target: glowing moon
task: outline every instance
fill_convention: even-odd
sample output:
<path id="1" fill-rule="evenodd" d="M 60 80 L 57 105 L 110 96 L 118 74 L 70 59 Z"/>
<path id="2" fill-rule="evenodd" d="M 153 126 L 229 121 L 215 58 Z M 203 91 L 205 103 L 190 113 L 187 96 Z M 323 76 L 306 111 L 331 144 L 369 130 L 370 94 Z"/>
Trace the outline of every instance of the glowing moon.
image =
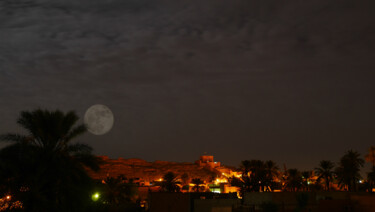
<path id="1" fill-rule="evenodd" d="M 87 109 L 87 110 L 84 116 L 84 122 L 89 132 L 95 135 L 102 135 L 110 131 L 113 125 L 114 121 L 114 117 L 112 112 L 107 106 L 98 104 L 94 105 Z"/>

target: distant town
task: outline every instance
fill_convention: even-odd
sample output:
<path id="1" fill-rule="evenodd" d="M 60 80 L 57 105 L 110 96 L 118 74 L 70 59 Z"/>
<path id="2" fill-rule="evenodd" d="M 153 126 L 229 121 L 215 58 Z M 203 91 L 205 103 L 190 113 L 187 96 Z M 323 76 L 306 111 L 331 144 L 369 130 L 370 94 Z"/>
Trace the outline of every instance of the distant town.
<path id="1" fill-rule="evenodd" d="M 310 198 L 320 200 L 326 204 L 326 200 L 336 204 L 337 208 L 354 208 L 349 203 L 350 198 L 354 198 L 355 193 L 342 193 L 358 191 L 363 197 L 363 192 L 371 193 L 375 191 L 370 179 L 365 180 L 357 176 L 352 185 L 343 183 L 341 178 L 333 170 L 334 166 L 332 162 L 323 160 L 315 170 L 301 172 L 295 169 L 281 169 L 272 161 L 262 161 L 258 160 L 242 161 L 241 167 L 222 166 L 220 161 L 215 161 L 213 155 L 204 154 L 193 163 L 186 162 L 182 163 L 162 161 L 148 162 L 141 159 L 110 159 L 106 156 L 99 157 L 103 162 L 99 172 L 89 172 L 93 179 L 100 180 L 105 184 L 107 179 L 119 178 L 128 183 L 130 182 L 136 184 L 137 192 L 135 199 L 139 199 L 141 207 L 148 211 L 153 204 L 153 211 L 173 211 L 182 207 L 183 203 L 176 205 L 174 210 L 168 210 L 163 205 L 150 202 L 150 196 L 159 200 L 163 198 L 167 199 L 174 198 L 171 193 L 177 196 L 187 196 L 194 201 L 199 201 L 203 198 L 206 202 L 211 198 L 217 202 L 222 200 L 227 203 L 223 208 L 232 208 L 224 211 L 234 211 L 241 208 L 245 211 L 262 211 L 262 207 L 273 207 L 273 205 L 264 204 L 264 198 L 274 202 L 274 207 L 282 206 L 284 211 L 292 210 L 298 206 L 298 202 L 295 198 L 295 194 L 305 195 L 306 201 Z M 314 203 L 309 208 L 323 210 L 325 206 L 319 205 L 314 199 Z M 366 158 L 368 162 L 373 162 L 374 147 Z M 351 157 L 357 153 L 349 151 L 344 157 Z M 284 197 L 282 201 L 275 201 L 280 195 Z M 205 211 L 196 208 L 191 211 Z M 358 162 L 363 163 L 362 159 L 357 158 Z M 336 206 L 329 204 L 328 209 Z M 254 177 L 257 181 L 254 186 Z M 217 207 L 213 203 L 211 207 Z M 284 201 L 289 202 L 286 206 Z M 343 201 L 347 204 L 342 205 Z"/>

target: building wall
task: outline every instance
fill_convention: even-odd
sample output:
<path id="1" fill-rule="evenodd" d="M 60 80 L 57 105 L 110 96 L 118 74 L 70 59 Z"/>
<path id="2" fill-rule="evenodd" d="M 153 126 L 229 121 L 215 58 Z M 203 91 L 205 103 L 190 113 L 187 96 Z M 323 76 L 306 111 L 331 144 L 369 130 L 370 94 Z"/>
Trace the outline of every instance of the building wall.
<path id="1" fill-rule="evenodd" d="M 312 208 L 317 206 L 315 193 L 311 192 L 249 192 L 245 194 L 244 199 L 244 205 L 251 206 L 255 208 L 257 210 L 259 210 L 262 203 L 266 203 L 271 202 L 277 204 L 281 210 L 293 210 L 297 207 L 298 203 L 296 198 L 303 193 L 308 195 L 308 208 Z"/>
<path id="2" fill-rule="evenodd" d="M 353 211 L 353 205 L 351 201 L 349 200 L 339 200 L 335 199 L 337 200 L 320 200 L 319 203 L 318 208 L 317 206 L 316 212 L 338 212 Z"/>
<path id="3" fill-rule="evenodd" d="M 204 162 L 202 163 L 210 162 L 214 162 L 214 159 L 213 158 L 215 157 L 207 155 L 202 155 L 204 156 L 200 156 L 200 161 Z"/>
<path id="4" fill-rule="evenodd" d="M 216 162 L 214 161 L 214 157 L 212 156 L 206 155 L 200 156 L 200 159 L 194 162 L 196 163 L 195 164 L 199 165 L 197 166 L 206 167 L 212 169 L 214 169 L 221 166 L 220 162 Z"/>
<path id="5" fill-rule="evenodd" d="M 191 211 L 190 206 L 190 196 L 189 194 L 181 193 L 163 193 L 157 192 L 159 193 L 150 193 L 150 197 L 149 202 L 150 212 L 189 212 Z"/>
<path id="6" fill-rule="evenodd" d="M 374 195 L 370 195 L 367 193 L 365 194 L 352 194 L 350 198 L 352 202 L 357 203 L 353 206 L 355 206 L 356 211 L 367 212 L 374 212 L 375 210 L 375 197 Z"/>
<path id="7" fill-rule="evenodd" d="M 194 202 L 194 212 L 232 212 L 232 208 L 234 208 L 238 207 L 239 203 L 239 200 L 237 199 L 195 199 Z"/>
<path id="8" fill-rule="evenodd" d="M 218 194 L 207 192 L 195 193 L 162 193 L 159 192 L 155 193 L 150 194 L 149 202 L 150 212 L 232 212 L 232 208 L 239 206 L 240 202 L 235 194 Z"/>
<path id="9" fill-rule="evenodd" d="M 260 205 L 264 202 L 269 202 L 276 203 L 282 211 L 293 211 L 297 207 L 298 203 L 296 199 L 296 196 L 303 193 L 307 194 L 309 198 L 307 207 L 309 211 L 315 212 L 348 211 L 373 212 L 375 211 L 375 196 L 368 193 L 354 192 L 279 192 L 275 193 L 267 192 L 250 192 L 245 194 L 244 199 L 244 205 L 253 207 L 256 211 L 260 209 Z"/>

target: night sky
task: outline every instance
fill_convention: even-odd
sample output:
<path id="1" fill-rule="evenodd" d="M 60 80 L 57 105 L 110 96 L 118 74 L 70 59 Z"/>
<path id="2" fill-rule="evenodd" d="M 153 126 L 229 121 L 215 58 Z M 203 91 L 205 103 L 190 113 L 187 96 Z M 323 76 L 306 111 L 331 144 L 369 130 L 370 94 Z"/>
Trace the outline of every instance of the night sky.
<path id="1" fill-rule="evenodd" d="M 329 159 L 335 162 L 349 149 L 358 150 L 363 156 L 371 145 L 375 145 L 375 1 L 319 0 L 309 1 L 215 0 L 6 0 L 0 0 L 0 134 L 8 132 L 24 132 L 15 124 L 20 110 L 46 109 L 75 110 L 82 119 L 87 108 L 94 104 L 104 104 L 112 110 L 115 116 L 114 128 L 107 134 L 98 137 L 88 133 L 78 140 L 91 144 L 98 155 L 107 155 L 112 158 L 140 158 L 150 161 L 159 160 L 192 162 L 205 152 L 214 155 L 216 160 L 228 165 L 238 165 L 242 159 L 275 160 L 281 168 L 284 162 L 288 168 L 313 169 L 321 159 Z"/>

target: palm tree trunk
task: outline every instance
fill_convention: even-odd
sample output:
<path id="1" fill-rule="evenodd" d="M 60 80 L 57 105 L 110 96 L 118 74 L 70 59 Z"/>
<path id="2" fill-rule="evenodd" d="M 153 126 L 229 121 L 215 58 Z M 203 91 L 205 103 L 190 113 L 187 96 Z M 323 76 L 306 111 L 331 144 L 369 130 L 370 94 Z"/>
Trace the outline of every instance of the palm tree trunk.
<path id="1" fill-rule="evenodd" d="M 329 179 L 327 178 L 325 179 L 326 183 L 326 190 L 329 191 L 330 190 L 329 187 Z"/>

